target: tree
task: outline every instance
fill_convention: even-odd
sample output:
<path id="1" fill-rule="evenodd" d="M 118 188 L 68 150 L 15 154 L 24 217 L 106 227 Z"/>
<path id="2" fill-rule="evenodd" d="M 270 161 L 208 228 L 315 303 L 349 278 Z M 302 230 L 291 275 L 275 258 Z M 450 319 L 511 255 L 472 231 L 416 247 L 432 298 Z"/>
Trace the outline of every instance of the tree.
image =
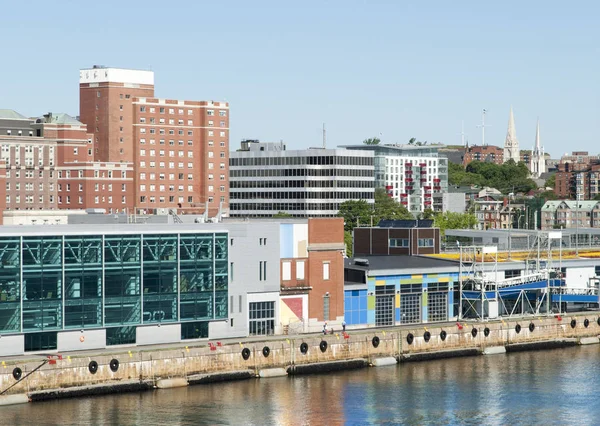
<path id="1" fill-rule="evenodd" d="M 374 138 L 370 138 L 363 140 L 363 144 L 370 145 L 379 145 L 381 141 L 379 138 L 375 137 Z"/>
<path id="2" fill-rule="evenodd" d="M 442 235 L 445 235 L 445 231 L 448 229 L 471 229 L 479 223 L 475 215 L 468 213 L 463 213 L 445 212 L 435 214 L 434 221 L 434 226 L 439 228 Z"/>
<path id="3" fill-rule="evenodd" d="M 420 219 L 425 220 L 429 220 L 434 219 L 435 213 L 432 209 L 428 208 L 429 209 L 425 209 L 420 215 Z"/>
<path id="4" fill-rule="evenodd" d="M 348 200 L 341 204 L 339 209 L 338 216 L 345 218 L 345 230 L 350 231 L 355 227 L 361 225 L 370 225 L 371 223 L 375 226 L 382 220 L 398 220 L 407 219 L 414 220 L 414 216 L 400 203 L 388 196 L 387 192 L 382 188 L 375 189 L 375 204 L 372 206 L 364 200 Z"/>
<path id="5" fill-rule="evenodd" d="M 349 200 L 342 203 L 339 209 L 338 216 L 344 218 L 344 227 L 345 231 L 352 231 L 353 228 L 362 224 L 370 223 L 373 212 L 371 205 L 365 200 Z"/>
<path id="6" fill-rule="evenodd" d="M 377 188 L 375 191 L 375 201 L 373 218 L 373 222 L 376 226 L 381 220 L 391 220 L 414 219 L 414 216 L 400 203 L 389 196 L 384 188 Z"/>
<path id="7" fill-rule="evenodd" d="M 544 187 L 547 188 L 549 187 L 553 189 L 555 188 L 555 184 L 556 176 L 557 175 L 553 174 L 545 181 Z"/>
<path id="8" fill-rule="evenodd" d="M 272 218 L 293 218 L 293 215 L 289 213 L 281 211 L 280 211 L 272 216 L 274 217 Z"/>
<path id="9" fill-rule="evenodd" d="M 344 231 L 344 240 L 346 247 L 346 253 L 347 257 L 352 257 L 353 253 L 353 240 L 352 231 Z"/>

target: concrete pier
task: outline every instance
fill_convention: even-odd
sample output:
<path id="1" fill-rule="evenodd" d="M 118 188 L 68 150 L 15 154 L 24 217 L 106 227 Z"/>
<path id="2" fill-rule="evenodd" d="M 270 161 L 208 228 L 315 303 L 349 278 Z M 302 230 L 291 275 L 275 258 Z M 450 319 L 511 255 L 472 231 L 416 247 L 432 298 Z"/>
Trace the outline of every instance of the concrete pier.
<path id="1" fill-rule="evenodd" d="M 322 373 L 376 366 L 393 365 L 397 362 L 423 361 L 461 356 L 477 356 L 519 351 L 548 349 L 599 343 L 600 327 L 597 320 L 590 321 L 588 327 L 578 327 L 571 324 L 581 324 L 591 313 L 569 315 L 577 322 L 565 322 L 559 317 L 550 316 L 535 319 L 534 328 L 516 326 L 531 321 L 521 319 L 498 321 L 428 324 L 425 338 L 422 324 L 387 328 L 383 330 L 372 329 L 350 330 L 346 339 L 333 335 L 305 334 L 298 336 L 275 336 L 223 342 L 216 348 L 205 341 L 189 342 L 169 347 L 105 349 L 66 354 L 45 363 L 47 355 L 32 354 L 3 358 L 4 369 L 0 369 L 0 392 L 6 392 L 0 399 L 1 404 L 124 392 L 133 392 L 253 378 Z M 262 350 L 266 346 L 271 348 L 267 357 Z"/>

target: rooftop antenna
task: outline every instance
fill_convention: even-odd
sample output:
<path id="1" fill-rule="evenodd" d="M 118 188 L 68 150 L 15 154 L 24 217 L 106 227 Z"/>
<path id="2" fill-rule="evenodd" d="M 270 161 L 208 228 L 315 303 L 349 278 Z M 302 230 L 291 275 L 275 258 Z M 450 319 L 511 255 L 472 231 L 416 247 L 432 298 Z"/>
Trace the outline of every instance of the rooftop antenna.
<path id="1" fill-rule="evenodd" d="M 482 130 L 482 145 L 485 146 L 486 146 L 485 139 L 485 128 L 491 126 L 485 124 L 485 118 L 487 110 L 485 109 L 483 109 L 482 116 L 482 123 L 476 127 L 483 129 Z"/>
<path id="2" fill-rule="evenodd" d="M 323 149 L 327 148 L 326 147 L 326 132 L 325 123 L 323 123 Z"/>
<path id="3" fill-rule="evenodd" d="M 467 135 L 464 131 L 464 120 L 462 120 L 461 125 L 461 134 L 460 132 L 461 138 L 461 142 L 463 147 L 465 147 L 465 138 Z"/>

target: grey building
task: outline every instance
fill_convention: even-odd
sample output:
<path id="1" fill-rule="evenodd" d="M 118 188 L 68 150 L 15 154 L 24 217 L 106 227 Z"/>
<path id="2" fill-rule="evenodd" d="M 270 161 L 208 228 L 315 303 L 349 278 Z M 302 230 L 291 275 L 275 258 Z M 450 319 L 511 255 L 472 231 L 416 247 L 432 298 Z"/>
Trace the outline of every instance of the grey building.
<path id="1" fill-rule="evenodd" d="M 343 149 L 329 149 L 285 150 L 285 145 L 252 142 L 245 151 L 230 152 L 230 217 L 270 217 L 282 211 L 296 217 L 327 217 L 336 216 L 342 203 L 349 200 L 365 200 L 370 203 L 374 202 L 375 179 L 374 174 L 374 156 L 372 152 Z"/>

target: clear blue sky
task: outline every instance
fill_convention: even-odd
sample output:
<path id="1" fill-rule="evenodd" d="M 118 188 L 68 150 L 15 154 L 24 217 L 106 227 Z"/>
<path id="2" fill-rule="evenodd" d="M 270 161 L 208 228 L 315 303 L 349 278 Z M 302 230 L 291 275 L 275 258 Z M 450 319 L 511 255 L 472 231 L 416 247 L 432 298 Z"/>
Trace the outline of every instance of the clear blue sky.
<path id="1" fill-rule="evenodd" d="M 571 150 L 600 151 L 600 1 L 434 1 L 428 2 L 388 1 L 161 1 L 113 0 L 91 1 L 35 1 L 9 2 L 1 8 L 0 108 L 12 108 L 26 115 L 38 115 L 48 111 L 78 114 L 78 70 L 95 64 L 155 70 L 156 96 L 168 98 L 229 100 L 231 107 L 231 147 L 237 148 L 241 138 L 258 138 L 265 141 L 286 140 L 289 149 L 321 145 L 321 123 L 326 122 L 329 146 L 357 143 L 381 132 L 385 143 L 404 143 L 411 137 L 432 142 L 459 143 L 462 119 L 471 144 L 481 143 L 481 131 L 475 128 L 485 107 L 488 111 L 487 143 L 503 144 L 510 105 L 514 107 L 517 133 L 522 149 L 531 148 L 534 141 L 536 117 L 540 117 L 542 143 L 554 157 Z"/>

